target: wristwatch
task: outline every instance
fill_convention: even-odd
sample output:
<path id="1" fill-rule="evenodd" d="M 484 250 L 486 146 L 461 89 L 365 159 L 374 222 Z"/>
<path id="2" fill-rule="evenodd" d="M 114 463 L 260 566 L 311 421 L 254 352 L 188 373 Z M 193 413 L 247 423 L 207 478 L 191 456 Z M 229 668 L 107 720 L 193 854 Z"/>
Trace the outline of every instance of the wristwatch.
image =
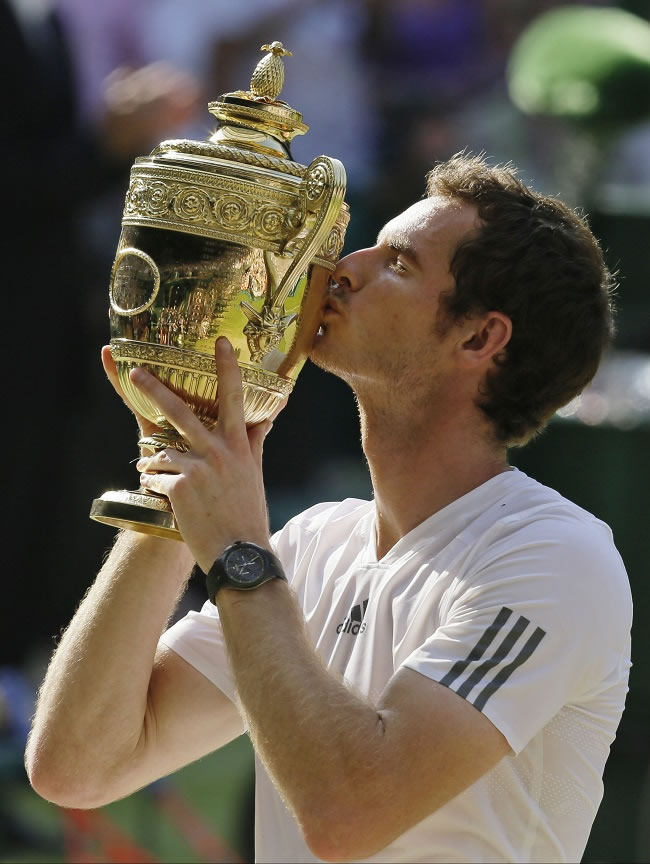
<path id="1" fill-rule="evenodd" d="M 236 541 L 225 549 L 205 574 L 197 563 L 192 572 L 193 576 L 199 573 L 205 575 L 206 586 L 209 600 L 214 604 L 216 594 L 220 588 L 225 587 L 241 590 L 251 590 L 274 578 L 278 578 L 287 581 L 281 563 L 277 557 L 266 549 L 254 543 L 246 541 Z"/>

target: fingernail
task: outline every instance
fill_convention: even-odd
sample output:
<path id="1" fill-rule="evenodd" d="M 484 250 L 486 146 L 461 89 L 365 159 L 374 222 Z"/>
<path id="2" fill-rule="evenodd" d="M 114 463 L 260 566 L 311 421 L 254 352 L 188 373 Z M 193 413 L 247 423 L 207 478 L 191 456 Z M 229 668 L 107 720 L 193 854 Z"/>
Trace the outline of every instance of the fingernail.
<path id="1" fill-rule="evenodd" d="M 141 470 L 145 465 L 145 460 L 146 459 L 142 458 L 136 462 L 136 469 Z"/>
<path id="2" fill-rule="evenodd" d="M 273 427 L 273 422 L 269 422 L 267 426 L 267 428 L 264 434 L 264 438 L 265 437 L 269 434 Z"/>

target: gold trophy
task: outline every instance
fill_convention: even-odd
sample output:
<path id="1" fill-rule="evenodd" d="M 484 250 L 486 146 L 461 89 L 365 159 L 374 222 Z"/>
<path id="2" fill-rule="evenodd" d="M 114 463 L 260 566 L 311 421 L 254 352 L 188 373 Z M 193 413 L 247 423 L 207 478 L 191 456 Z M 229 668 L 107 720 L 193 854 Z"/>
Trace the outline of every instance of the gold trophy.
<path id="1" fill-rule="evenodd" d="M 168 446 L 187 451 L 187 444 L 154 404 L 130 383 L 129 371 L 144 366 L 184 400 L 207 427 L 213 426 L 217 415 L 217 381 L 214 356 L 215 340 L 224 335 L 232 342 L 242 375 L 246 423 L 255 424 L 270 416 L 292 390 L 319 327 L 330 274 L 340 256 L 350 212 L 344 201 L 346 182 L 344 166 L 337 160 L 322 155 L 306 166 L 292 161 L 289 146 L 293 137 L 308 130 L 300 114 L 278 98 L 284 79 L 283 56 L 291 54 L 274 41 L 252 75 L 250 90 L 225 94 L 207 107 L 220 123 L 208 141 L 172 140 L 162 142 L 149 156 L 135 159 L 125 203 L 121 234 L 109 283 L 111 346 L 122 390 L 131 407 L 161 428 L 139 444 L 158 450 Z M 168 498 L 141 489 L 109 491 L 93 501 L 90 517 L 106 524 L 169 538 L 181 539 Z"/>

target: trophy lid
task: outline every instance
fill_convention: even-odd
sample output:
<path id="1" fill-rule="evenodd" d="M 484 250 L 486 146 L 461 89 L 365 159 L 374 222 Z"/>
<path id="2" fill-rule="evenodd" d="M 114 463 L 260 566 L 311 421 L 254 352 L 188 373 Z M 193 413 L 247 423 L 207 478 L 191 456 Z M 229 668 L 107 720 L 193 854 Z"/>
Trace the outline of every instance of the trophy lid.
<path id="1" fill-rule="evenodd" d="M 284 79 L 283 57 L 291 54 L 277 41 L 260 47 L 267 53 L 253 71 L 249 90 L 226 93 L 208 106 L 219 126 L 208 140 L 175 139 L 163 141 L 147 156 L 137 158 L 133 167 L 122 220 L 123 226 L 157 227 L 220 240 L 270 252 L 290 255 L 291 243 L 302 244 L 303 237 L 314 233 L 316 223 L 326 225 L 333 213 L 335 221 L 330 227 L 331 243 L 325 235 L 307 257 L 331 269 L 339 253 L 349 212 L 342 199 L 345 189 L 345 173 L 341 163 L 324 156 L 312 161 L 308 167 L 292 160 L 289 144 L 294 137 L 309 130 L 300 113 L 278 98 Z"/>
<path id="2" fill-rule="evenodd" d="M 290 157 L 288 144 L 297 135 L 305 134 L 309 127 L 302 122 L 302 115 L 285 102 L 278 98 L 284 82 L 284 66 L 282 58 L 293 54 L 277 41 L 261 46 L 260 50 L 268 52 L 255 68 L 252 75 L 249 90 L 223 94 L 219 100 L 209 103 L 208 109 L 220 122 L 220 126 L 210 138 L 210 142 L 242 147 L 282 158 Z"/>

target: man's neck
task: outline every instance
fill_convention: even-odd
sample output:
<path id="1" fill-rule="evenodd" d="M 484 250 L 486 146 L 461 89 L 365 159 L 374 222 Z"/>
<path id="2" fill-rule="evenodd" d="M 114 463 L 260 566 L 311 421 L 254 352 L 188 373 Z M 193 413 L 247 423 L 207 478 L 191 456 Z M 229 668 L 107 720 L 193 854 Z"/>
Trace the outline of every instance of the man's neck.
<path id="1" fill-rule="evenodd" d="M 359 402 L 363 447 L 371 474 L 377 511 L 377 557 L 382 558 L 397 541 L 427 518 L 508 468 L 505 446 L 497 444 L 490 438 L 488 421 L 483 419 L 473 406 L 465 412 L 437 412 L 422 416 L 418 425 L 404 413 L 370 410 Z"/>

